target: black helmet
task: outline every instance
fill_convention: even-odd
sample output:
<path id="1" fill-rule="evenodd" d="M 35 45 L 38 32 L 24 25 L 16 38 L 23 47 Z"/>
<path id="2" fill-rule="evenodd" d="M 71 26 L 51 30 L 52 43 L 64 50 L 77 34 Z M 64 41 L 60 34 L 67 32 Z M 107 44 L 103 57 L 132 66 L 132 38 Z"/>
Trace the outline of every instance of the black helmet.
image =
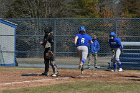
<path id="1" fill-rule="evenodd" d="M 44 30 L 45 33 L 49 33 L 52 32 L 52 27 L 45 27 Z"/>

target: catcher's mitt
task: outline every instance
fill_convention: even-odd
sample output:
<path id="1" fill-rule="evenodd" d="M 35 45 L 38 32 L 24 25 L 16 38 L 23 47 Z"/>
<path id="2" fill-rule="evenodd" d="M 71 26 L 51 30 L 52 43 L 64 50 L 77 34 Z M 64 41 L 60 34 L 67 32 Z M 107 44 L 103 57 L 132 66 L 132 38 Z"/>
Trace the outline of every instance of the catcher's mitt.
<path id="1" fill-rule="evenodd" d="M 52 57 L 53 56 L 53 52 L 52 51 L 48 51 L 49 57 Z"/>
<path id="2" fill-rule="evenodd" d="M 53 52 L 52 51 L 48 51 L 46 54 L 46 58 L 54 57 L 53 56 Z"/>

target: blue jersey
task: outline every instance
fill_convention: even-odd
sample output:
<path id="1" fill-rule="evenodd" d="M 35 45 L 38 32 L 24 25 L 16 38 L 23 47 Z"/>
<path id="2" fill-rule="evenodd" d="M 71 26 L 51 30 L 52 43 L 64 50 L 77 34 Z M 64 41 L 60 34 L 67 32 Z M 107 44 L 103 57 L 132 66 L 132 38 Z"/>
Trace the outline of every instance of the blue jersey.
<path id="1" fill-rule="evenodd" d="M 89 41 L 92 40 L 91 36 L 90 36 L 87 34 L 76 34 L 77 37 L 78 35 L 78 39 L 76 45 L 77 46 L 89 46 Z"/>
<path id="2" fill-rule="evenodd" d="M 121 39 L 119 38 L 115 38 L 113 39 L 109 39 L 109 44 L 110 48 L 123 48 L 122 44 L 121 43 Z"/>
<path id="3" fill-rule="evenodd" d="M 100 49 L 100 45 L 97 39 L 93 40 L 92 39 L 93 43 L 91 45 L 90 43 L 88 50 L 89 48 L 89 53 L 97 53 Z"/>

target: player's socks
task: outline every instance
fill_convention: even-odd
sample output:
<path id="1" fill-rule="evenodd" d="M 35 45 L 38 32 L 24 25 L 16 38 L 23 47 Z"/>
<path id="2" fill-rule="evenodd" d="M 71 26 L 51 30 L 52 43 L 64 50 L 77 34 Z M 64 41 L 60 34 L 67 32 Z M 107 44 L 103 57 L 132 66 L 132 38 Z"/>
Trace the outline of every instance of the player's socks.
<path id="1" fill-rule="evenodd" d="M 122 64 L 120 62 L 119 64 L 119 68 L 122 68 Z"/>
<path id="2" fill-rule="evenodd" d="M 113 64 L 114 70 L 115 71 L 117 71 L 117 64 L 115 63 Z"/>

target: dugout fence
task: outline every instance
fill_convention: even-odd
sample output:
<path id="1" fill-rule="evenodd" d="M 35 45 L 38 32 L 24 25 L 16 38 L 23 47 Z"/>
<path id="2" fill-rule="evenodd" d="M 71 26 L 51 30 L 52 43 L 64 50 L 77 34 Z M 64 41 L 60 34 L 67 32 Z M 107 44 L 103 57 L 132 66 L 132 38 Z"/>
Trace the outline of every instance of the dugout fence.
<path id="1" fill-rule="evenodd" d="M 44 30 L 46 26 L 49 26 L 53 28 L 53 30 L 55 37 L 55 45 L 54 49 L 55 49 L 56 62 L 59 66 L 61 68 L 77 68 L 77 63 L 78 65 L 79 60 L 76 53 L 76 49 L 73 42 L 74 36 L 78 31 L 78 27 L 81 25 L 85 25 L 86 26 L 88 31 L 86 32 L 91 35 L 96 34 L 100 43 L 101 48 L 98 55 L 98 65 L 100 65 L 102 69 L 103 68 L 107 68 L 108 64 L 109 61 L 110 63 L 111 54 L 110 47 L 109 49 L 108 42 L 109 34 L 111 31 L 115 31 L 120 38 L 121 38 L 123 42 L 140 42 L 140 18 L 122 18 L 118 19 L 108 18 L 52 18 L 48 19 L 42 18 L 20 18 L 16 19 L 5 19 L 15 23 L 18 24 L 16 31 L 16 58 L 19 65 L 20 66 L 42 67 L 44 66 L 43 61 L 43 48 L 39 43 L 43 38 L 44 34 Z M 127 69 L 131 68 L 133 66 L 130 64 Z M 139 69 L 137 67 L 133 69 Z M 140 61 L 137 63 L 140 64 Z"/>
<path id="2" fill-rule="evenodd" d="M 122 42 L 122 43 L 124 47 L 122 55 L 121 53 L 120 59 L 124 67 L 124 68 L 129 69 L 140 69 L 140 42 Z"/>

